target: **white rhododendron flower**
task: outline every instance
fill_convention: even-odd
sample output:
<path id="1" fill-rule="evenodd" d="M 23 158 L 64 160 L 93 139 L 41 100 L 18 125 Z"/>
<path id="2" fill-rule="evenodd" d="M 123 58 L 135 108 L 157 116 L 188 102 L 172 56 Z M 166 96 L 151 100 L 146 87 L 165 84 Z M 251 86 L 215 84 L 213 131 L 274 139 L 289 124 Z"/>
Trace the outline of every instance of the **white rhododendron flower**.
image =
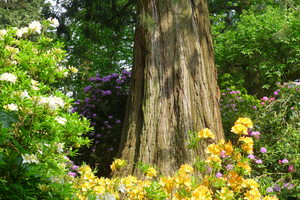
<path id="1" fill-rule="evenodd" d="M 7 49 L 10 53 L 15 54 L 19 53 L 21 51 L 17 48 L 15 48 L 7 45 L 6 44 L 5 49 Z"/>
<path id="2" fill-rule="evenodd" d="M 20 93 L 20 97 L 23 99 L 27 98 L 31 98 L 26 90 L 24 90 L 24 91 Z"/>
<path id="3" fill-rule="evenodd" d="M 35 90 L 39 90 L 38 85 L 39 85 L 38 81 L 31 79 L 32 89 Z"/>
<path id="4" fill-rule="evenodd" d="M 65 143 L 57 143 L 56 145 L 58 153 L 59 152 L 63 152 L 64 144 Z"/>
<path id="5" fill-rule="evenodd" d="M 30 29 L 40 34 L 41 33 L 42 25 L 39 23 L 41 22 L 35 21 L 31 22 L 29 25 L 29 29 Z"/>
<path id="6" fill-rule="evenodd" d="M 0 36 L 3 36 L 7 34 L 7 31 L 5 29 L 1 29 L 0 32 Z"/>
<path id="7" fill-rule="evenodd" d="M 64 102 L 62 98 L 54 96 L 49 96 L 51 97 L 40 97 L 40 100 L 39 98 L 38 104 L 43 105 L 47 105 L 51 108 L 50 109 L 54 110 L 58 108 L 59 107 L 64 107 Z"/>
<path id="8" fill-rule="evenodd" d="M 5 81 L 11 82 L 14 83 L 16 82 L 17 78 L 16 76 L 10 73 L 4 73 L 0 76 L 0 80 Z"/>
<path id="9" fill-rule="evenodd" d="M 49 18 L 47 19 L 54 27 L 58 27 L 59 25 L 59 21 L 55 18 Z"/>
<path id="10" fill-rule="evenodd" d="M 59 116 L 54 119 L 60 124 L 65 125 L 65 124 L 67 121 L 67 119 L 62 117 L 59 117 Z"/>
<path id="11" fill-rule="evenodd" d="M 28 27 L 25 27 L 18 29 L 16 33 L 17 38 L 18 37 L 22 37 L 24 33 L 25 34 L 28 33 Z"/>
<path id="12" fill-rule="evenodd" d="M 31 155 L 27 154 L 23 155 L 22 154 L 23 163 L 30 163 L 28 164 L 33 163 L 39 163 L 39 161 L 36 155 L 32 154 Z"/>
<path id="13" fill-rule="evenodd" d="M 8 104 L 3 106 L 5 110 L 16 111 L 18 111 L 19 110 L 17 105 L 12 103 L 10 104 Z"/>

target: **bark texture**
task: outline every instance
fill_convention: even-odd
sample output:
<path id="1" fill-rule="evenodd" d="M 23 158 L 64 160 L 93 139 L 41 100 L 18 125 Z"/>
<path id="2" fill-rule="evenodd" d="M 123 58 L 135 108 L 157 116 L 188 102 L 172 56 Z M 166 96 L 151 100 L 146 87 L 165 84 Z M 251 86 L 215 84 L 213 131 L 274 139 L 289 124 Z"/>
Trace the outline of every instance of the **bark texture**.
<path id="1" fill-rule="evenodd" d="M 215 66 L 207 4 L 206 0 L 138 0 L 138 20 L 135 37 L 134 60 L 131 93 L 128 100 L 126 117 L 119 152 L 119 157 L 128 161 L 129 165 L 118 173 L 125 175 L 131 174 L 140 176 L 138 170 L 134 164 L 139 161 L 155 166 L 165 175 L 171 175 L 184 163 L 192 163 L 197 156 L 204 157 L 204 151 L 206 144 L 202 143 L 197 150 L 191 150 L 186 147 L 189 143 L 187 131 L 198 131 L 204 128 L 209 128 L 216 134 L 216 140 L 223 138 L 223 134 L 219 106 L 219 89 L 217 85 L 217 75 Z"/>

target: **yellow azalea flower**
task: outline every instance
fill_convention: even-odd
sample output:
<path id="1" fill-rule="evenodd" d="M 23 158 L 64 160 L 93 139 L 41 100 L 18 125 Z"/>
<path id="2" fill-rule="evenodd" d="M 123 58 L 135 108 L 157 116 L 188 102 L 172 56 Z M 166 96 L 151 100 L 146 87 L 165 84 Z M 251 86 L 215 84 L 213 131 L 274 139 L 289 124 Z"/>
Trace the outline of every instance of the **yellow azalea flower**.
<path id="1" fill-rule="evenodd" d="M 208 163 L 214 163 L 212 162 L 216 163 L 219 163 L 219 165 L 222 161 L 220 157 L 216 155 L 212 155 L 208 157 L 205 162 Z"/>
<path id="2" fill-rule="evenodd" d="M 236 124 L 231 128 L 231 132 L 235 133 L 236 134 L 242 135 L 246 135 L 248 134 L 247 130 L 248 130 L 246 126 L 242 124 Z"/>
<path id="3" fill-rule="evenodd" d="M 181 175 L 184 175 L 193 173 L 193 169 L 194 171 L 193 167 L 187 164 L 183 164 L 183 166 L 182 164 L 178 172 L 180 176 Z"/>
<path id="4" fill-rule="evenodd" d="M 117 169 L 118 169 L 127 165 L 127 162 L 124 160 L 119 159 L 115 159 L 113 163 L 111 164 L 113 165 L 110 165 L 111 170 L 114 171 Z"/>
<path id="5" fill-rule="evenodd" d="M 224 148 L 225 154 L 225 155 L 230 156 L 233 154 L 233 147 L 231 141 L 229 141 L 226 145 L 225 143 L 223 150 Z"/>
<path id="6" fill-rule="evenodd" d="M 243 183 L 242 184 L 243 187 L 246 188 L 252 189 L 256 189 L 260 186 L 259 185 L 254 179 L 245 179 Z"/>
<path id="7" fill-rule="evenodd" d="M 221 200 L 233 200 L 234 198 L 234 192 L 227 187 L 222 187 L 221 190 L 217 191 L 218 195 L 218 199 Z"/>
<path id="8" fill-rule="evenodd" d="M 251 128 L 252 129 L 253 128 L 253 124 L 250 118 L 247 118 L 242 117 L 238 118 L 238 120 L 234 123 L 237 124 L 241 124 L 247 127 L 247 128 Z"/>
<path id="9" fill-rule="evenodd" d="M 202 130 L 198 133 L 198 137 L 199 139 L 206 138 L 204 139 L 209 138 L 210 138 L 214 139 L 215 137 L 211 130 L 207 128 L 206 128 Z"/>
<path id="10" fill-rule="evenodd" d="M 250 174 L 251 170 L 251 169 L 250 165 L 246 162 L 239 162 L 238 161 L 237 166 L 242 168 L 243 169 L 244 169 L 247 174 Z"/>
<path id="11" fill-rule="evenodd" d="M 242 137 L 238 140 L 240 141 L 244 142 L 243 143 L 241 146 L 242 149 L 249 154 L 253 154 L 253 147 L 254 143 L 252 138 L 250 137 Z"/>
<path id="12" fill-rule="evenodd" d="M 261 195 L 258 189 L 256 188 L 249 190 L 244 194 L 245 198 L 243 199 L 248 200 L 260 200 Z"/>
<path id="13" fill-rule="evenodd" d="M 201 185 L 194 189 L 194 192 L 193 190 L 192 195 L 191 200 L 212 200 L 211 191 L 205 186 Z"/>
<path id="14" fill-rule="evenodd" d="M 265 197 L 261 200 L 277 200 L 279 199 L 275 196 L 269 196 L 269 195 Z"/>
<path id="15" fill-rule="evenodd" d="M 228 185 L 232 187 L 234 189 L 239 186 L 244 182 L 244 178 L 234 171 L 230 171 L 227 176 L 228 181 Z"/>
<path id="16" fill-rule="evenodd" d="M 174 180 L 174 178 L 168 177 L 161 177 L 159 183 L 160 185 L 164 187 L 167 192 L 167 193 L 171 193 L 174 188 L 175 188 L 176 184 Z"/>
<path id="17" fill-rule="evenodd" d="M 217 144 L 212 144 L 208 145 L 206 149 L 206 153 L 209 153 L 215 155 L 220 155 L 220 154 L 222 150 Z"/>
<path id="18" fill-rule="evenodd" d="M 90 167 L 91 166 L 85 165 L 81 166 L 78 168 L 79 173 L 83 174 L 86 173 L 91 173 L 92 171 Z"/>
<path id="19" fill-rule="evenodd" d="M 153 167 L 149 167 L 147 170 L 146 175 L 148 177 L 156 177 L 157 176 L 157 172 Z"/>

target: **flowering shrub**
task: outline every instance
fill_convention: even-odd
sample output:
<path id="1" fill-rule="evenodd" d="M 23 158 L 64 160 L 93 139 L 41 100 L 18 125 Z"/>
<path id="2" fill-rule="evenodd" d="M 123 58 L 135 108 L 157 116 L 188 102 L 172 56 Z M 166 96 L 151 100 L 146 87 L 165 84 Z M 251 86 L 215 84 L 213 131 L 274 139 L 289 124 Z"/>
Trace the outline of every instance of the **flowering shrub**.
<path id="1" fill-rule="evenodd" d="M 131 73 L 125 70 L 123 70 L 120 74 L 116 73 L 102 77 L 98 74 L 94 77 L 89 78 L 90 84 L 84 87 L 84 93 L 83 97 L 75 102 L 76 106 L 73 108 L 73 112 L 77 112 L 81 115 L 89 119 L 94 130 L 89 133 L 89 137 L 92 141 L 90 148 L 83 148 L 81 151 L 82 156 L 78 157 L 78 162 L 83 161 L 90 165 L 101 169 L 97 175 L 108 176 L 110 172 L 109 166 L 116 155 L 121 136 L 127 96 L 128 96 L 129 84 Z"/>
<path id="2" fill-rule="evenodd" d="M 220 104 L 221 108 L 222 122 L 225 134 L 226 137 L 230 138 L 231 136 L 230 132 L 229 131 L 231 126 L 238 117 L 241 116 L 254 117 L 254 111 L 258 109 L 261 105 L 260 106 L 260 101 L 255 98 L 254 96 L 247 94 L 246 90 L 242 88 L 238 89 L 234 86 L 230 86 L 230 84 L 225 84 L 225 89 L 221 89 L 221 100 Z"/>
<path id="3" fill-rule="evenodd" d="M 75 113 L 70 113 L 72 100 L 53 87 L 59 80 L 68 75 L 72 75 L 74 68 L 64 66 L 65 53 L 62 49 L 62 43 L 54 42 L 47 35 L 51 33 L 46 29 L 57 25 L 57 20 L 51 19 L 42 23 L 35 21 L 23 28 L 9 28 L 5 30 L 0 30 L 0 151 L 0 199 L 64 199 L 72 196 L 74 191 L 69 181 L 67 165 L 70 161 L 67 156 L 74 156 L 76 148 L 88 144 L 89 139 L 82 135 L 90 130 L 88 120 Z"/>
<path id="4" fill-rule="evenodd" d="M 253 158 L 253 162 L 262 161 L 254 168 L 257 174 L 259 174 L 259 181 L 263 186 L 265 191 L 264 192 L 268 194 L 277 194 L 280 199 L 296 199 L 300 198 L 300 183 L 299 179 L 300 175 L 300 155 L 299 150 L 300 142 L 300 105 L 299 101 L 300 97 L 300 82 L 291 82 L 282 84 L 278 83 L 278 88 L 271 97 L 261 97 L 261 108 L 256 111 L 255 122 L 256 120 L 256 129 L 265 134 L 260 134 L 256 131 L 249 134 L 255 134 L 257 139 L 255 144 L 257 151 L 254 152 Z"/>
<path id="5" fill-rule="evenodd" d="M 134 200 L 145 199 L 202 200 L 218 199 L 221 200 L 239 199 L 254 200 L 274 200 L 278 198 L 273 195 L 267 195 L 264 198 L 259 189 L 260 186 L 256 178 L 252 174 L 251 159 L 246 156 L 254 151 L 253 147 L 254 143 L 252 137 L 248 135 L 247 131 L 253 127 L 252 121 L 248 118 L 239 118 L 235 123 L 231 131 L 236 134 L 238 143 L 234 147 L 231 142 L 220 141 L 209 145 L 206 150 L 208 156 L 205 161 L 199 161 L 193 166 L 187 164 L 183 164 L 173 177 L 159 176 L 156 169 L 146 164 L 141 163 L 137 164 L 145 176 L 144 178 L 139 179 L 133 176 L 121 177 L 117 177 L 110 179 L 101 177 L 101 178 L 96 177 L 89 166 L 85 165 L 81 166 L 78 170 L 79 176 L 72 180 L 78 190 L 77 195 L 79 199 L 87 199 L 91 198 L 100 199 L 127 199 Z M 200 141 L 215 137 L 210 130 L 206 129 L 194 134 Z M 126 167 L 126 161 L 118 159 L 116 159 L 111 166 L 111 170 L 117 170 L 122 167 Z M 198 170 L 203 174 L 203 179 L 195 175 Z"/>

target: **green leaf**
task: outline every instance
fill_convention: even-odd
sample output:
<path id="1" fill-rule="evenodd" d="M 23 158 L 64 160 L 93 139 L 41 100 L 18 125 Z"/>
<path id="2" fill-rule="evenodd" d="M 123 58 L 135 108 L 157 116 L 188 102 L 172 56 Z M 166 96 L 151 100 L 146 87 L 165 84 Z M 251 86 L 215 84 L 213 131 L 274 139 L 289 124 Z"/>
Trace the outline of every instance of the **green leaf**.
<path id="1" fill-rule="evenodd" d="M 12 112 L 0 111 L 0 123 L 2 123 L 2 128 L 11 128 L 11 124 L 14 123 L 18 122 L 19 120 L 17 114 L 14 112 Z"/>

